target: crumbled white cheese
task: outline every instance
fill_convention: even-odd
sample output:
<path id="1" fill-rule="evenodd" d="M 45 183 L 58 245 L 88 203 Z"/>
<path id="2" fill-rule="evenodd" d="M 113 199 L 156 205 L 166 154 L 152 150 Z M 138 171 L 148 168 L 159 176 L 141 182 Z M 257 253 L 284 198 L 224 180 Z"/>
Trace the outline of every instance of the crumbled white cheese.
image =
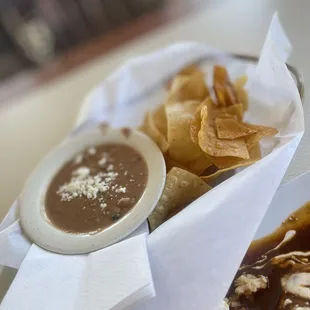
<path id="1" fill-rule="evenodd" d="M 83 155 L 81 154 L 79 154 L 75 157 L 74 162 L 76 165 L 77 165 L 82 163 L 83 159 Z"/>
<path id="2" fill-rule="evenodd" d="M 105 203 L 101 203 L 100 206 L 102 209 L 106 208 L 107 206 L 107 204 Z"/>
<path id="3" fill-rule="evenodd" d="M 288 298 L 284 301 L 283 306 L 284 307 L 285 307 L 293 302 L 292 301 L 292 300 Z"/>
<path id="4" fill-rule="evenodd" d="M 124 173 L 125 177 L 128 173 L 128 172 L 127 169 Z"/>
<path id="5" fill-rule="evenodd" d="M 110 172 L 108 173 L 100 173 L 94 176 L 90 176 L 90 169 L 86 167 L 81 167 L 73 171 L 70 181 L 59 187 L 57 194 L 61 196 L 61 201 L 70 201 L 75 198 L 80 197 L 84 197 L 90 199 L 96 199 L 99 193 L 103 193 L 109 190 L 111 183 L 117 175 L 117 173 Z M 106 181 L 108 175 L 109 182 Z"/>
<path id="6" fill-rule="evenodd" d="M 107 168 L 107 171 L 112 171 L 114 169 L 114 165 L 110 164 L 109 164 Z"/>
<path id="7" fill-rule="evenodd" d="M 248 296 L 262 289 L 266 289 L 268 284 L 268 278 L 262 275 L 254 276 L 256 275 L 248 274 L 243 274 L 235 280 L 235 293 L 238 295 L 243 295 Z"/>
<path id="8" fill-rule="evenodd" d="M 126 187 L 119 186 L 119 187 L 115 189 L 115 192 L 118 193 L 126 193 Z"/>
<path id="9" fill-rule="evenodd" d="M 91 147 L 88 149 L 88 153 L 91 155 L 97 154 L 96 153 L 96 148 L 95 147 Z"/>
<path id="10" fill-rule="evenodd" d="M 81 167 L 80 167 L 73 171 L 72 173 L 75 177 L 80 178 L 84 178 L 89 175 L 90 171 L 91 170 L 87 167 L 83 167 L 85 166 Z"/>
<path id="11" fill-rule="evenodd" d="M 107 163 L 107 158 L 106 157 L 102 157 L 98 162 L 98 165 L 102 167 Z"/>

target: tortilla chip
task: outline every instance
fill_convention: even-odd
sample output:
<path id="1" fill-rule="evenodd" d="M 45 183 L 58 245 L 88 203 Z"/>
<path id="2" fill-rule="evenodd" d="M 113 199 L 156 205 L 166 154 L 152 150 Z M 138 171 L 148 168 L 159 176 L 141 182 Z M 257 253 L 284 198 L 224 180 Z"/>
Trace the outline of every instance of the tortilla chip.
<path id="1" fill-rule="evenodd" d="M 226 97 L 229 104 L 232 105 L 236 104 L 238 103 L 237 98 L 236 92 L 233 85 L 231 83 L 227 85 L 226 84 L 225 91 Z"/>
<path id="2" fill-rule="evenodd" d="M 155 125 L 151 114 L 147 113 L 145 116 L 144 122 L 140 128 L 140 130 L 150 137 L 158 146 L 163 153 L 165 153 L 168 149 L 169 145 L 165 137 L 158 129 Z"/>
<path id="3" fill-rule="evenodd" d="M 240 122 L 243 120 L 243 108 L 242 104 L 236 104 L 225 107 L 222 107 L 217 105 L 212 101 L 211 97 L 208 97 L 208 98 L 204 100 L 203 105 L 205 105 L 208 107 L 209 117 L 210 122 L 215 122 L 216 118 L 232 118 Z"/>
<path id="4" fill-rule="evenodd" d="M 236 93 L 234 87 L 229 78 L 228 73 L 225 67 L 219 66 L 215 66 L 213 72 L 213 84 L 216 97 L 217 97 L 218 103 L 221 106 L 225 106 L 237 104 L 237 98 Z"/>
<path id="5" fill-rule="evenodd" d="M 198 71 L 202 72 L 197 65 L 192 64 L 185 67 L 174 77 L 175 78 L 177 76 L 189 76 L 193 74 Z M 170 90 L 172 85 L 173 79 L 174 78 L 171 79 L 170 79 L 166 85 L 166 87 L 169 91 Z"/>
<path id="6" fill-rule="evenodd" d="M 164 157 L 166 165 L 166 172 L 168 173 L 171 169 L 175 167 L 186 170 L 186 168 L 181 164 L 169 157 L 169 155 L 165 154 Z"/>
<path id="7" fill-rule="evenodd" d="M 178 74 L 179 75 L 187 75 L 185 76 L 191 75 L 197 72 L 202 72 L 198 66 L 194 64 L 190 64 L 192 65 L 189 65 L 183 68 Z"/>
<path id="8" fill-rule="evenodd" d="M 231 170 L 246 166 L 248 166 L 256 162 L 256 160 L 249 159 L 244 163 L 237 164 L 234 166 L 221 169 L 218 170 L 212 174 L 205 176 L 201 176 L 202 179 L 207 182 L 210 181 L 219 176 L 223 173 Z"/>
<path id="9" fill-rule="evenodd" d="M 238 89 L 237 87 L 236 91 L 237 101 L 243 105 L 244 109 L 245 112 L 248 108 L 248 94 L 246 90 L 242 88 Z"/>
<path id="10" fill-rule="evenodd" d="M 201 112 L 202 106 L 207 106 L 208 108 L 209 117 L 209 121 L 213 123 L 216 119 L 217 117 L 222 118 L 233 118 L 237 120 L 238 121 L 242 121 L 243 119 L 243 108 L 242 104 L 238 104 L 225 107 L 222 107 L 214 103 L 211 97 L 209 96 L 198 106 L 197 111 L 197 112 Z M 201 120 L 201 115 L 199 119 Z"/>
<path id="11" fill-rule="evenodd" d="M 248 80 L 248 77 L 244 75 L 245 76 L 241 76 L 236 79 L 234 84 L 235 88 L 244 88 Z"/>
<path id="12" fill-rule="evenodd" d="M 215 127 L 213 123 L 208 118 L 208 112 L 211 107 L 204 105 L 201 110 L 201 117 L 202 121 L 201 124 L 201 128 L 198 134 L 199 144 L 202 150 L 211 156 L 217 156 L 221 157 L 226 156 L 232 156 L 240 158 L 249 159 L 249 154 L 246 145 L 243 139 L 239 138 L 234 140 L 220 139 L 217 138 Z"/>
<path id="13" fill-rule="evenodd" d="M 257 132 L 257 130 L 248 127 L 239 122 L 232 118 L 216 118 L 216 124 L 217 134 L 218 138 L 223 139 L 235 139 L 253 134 Z"/>
<path id="14" fill-rule="evenodd" d="M 204 73 L 200 71 L 196 71 L 190 75 L 179 75 L 174 78 L 171 85 L 170 91 L 168 95 L 168 101 L 175 101 L 180 102 L 190 100 L 201 100 L 208 96 L 209 92 L 207 87 L 205 83 Z"/>
<path id="15" fill-rule="evenodd" d="M 202 156 L 192 161 L 182 164 L 176 161 L 169 157 L 169 155 L 164 155 L 166 165 L 166 169 L 167 173 L 174 167 L 180 168 L 184 170 L 186 170 L 194 174 L 199 175 L 212 164 L 211 160 L 210 159 L 207 155 L 203 153 Z"/>
<path id="16" fill-rule="evenodd" d="M 232 157 L 216 157 L 212 158 L 213 165 L 218 169 L 214 172 L 213 172 L 208 175 L 201 176 L 201 178 L 207 182 L 210 181 L 219 176 L 223 173 L 232 170 L 243 167 L 249 166 L 261 159 L 261 155 L 260 148 L 259 144 L 256 144 L 252 149 L 250 152 L 250 158 L 248 159 L 243 159 Z"/>
<path id="17" fill-rule="evenodd" d="M 259 142 L 262 138 L 266 137 L 270 137 L 275 135 L 279 132 L 278 131 L 276 128 L 264 126 L 248 124 L 244 123 L 244 125 L 245 125 L 251 129 L 257 130 L 257 133 L 254 134 L 244 138 L 247 146 L 248 150 L 252 150 L 250 149 Z"/>
<path id="18" fill-rule="evenodd" d="M 229 82 L 229 78 L 228 73 L 225 67 L 217 65 L 213 67 L 213 84 L 219 83 L 219 84 L 223 85 Z"/>
<path id="19" fill-rule="evenodd" d="M 154 210 L 151 214 L 148 219 L 150 226 L 152 232 L 154 230 L 166 220 L 169 213 L 177 209 L 180 210 L 184 208 L 197 199 L 205 193 L 209 191 L 212 188 L 207 184 L 199 177 L 185 170 L 177 168 L 172 168 L 166 177 L 166 181 L 164 189 L 161 197 Z"/>
<path id="20" fill-rule="evenodd" d="M 197 108 L 193 116 L 193 120 L 191 121 L 190 130 L 190 136 L 192 140 L 194 143 L 198 143 L 198 133 L 201 127 L 201 109 L 204 104 L 205 106 L 205 101 L 203 101 Z"/>
<path id="21" fill-rule="evenodd" d="M 234 169 L 239 167 L 246 166 L 250 165 L 257 161 L 261 159 L 261 153 L 259 144 L 257 143 L 249 152 L 250 158 L 248 159 L 242 159 L 234 157 L 214 157 L 210 158 L 213 164 L 214 165 L 219 169 L 228 169 L 224 171 L 226 171 L 230 169 Z"/>
<path id="22" fill-rule="evenodd" d="M 202 152 L 201 156 L 200 156 L 194 160 L 187 162 L 184 165 L 188 171 L 189 171 L 197 175 L 201 175 L 203 171 L 213 164 L 210 158 L 203 152 Z"/>
<path id="23" fill-rule="evenodd" d="M 247 81 L 247 76 L 243 76 L 235 80 L 234 86 L 237 98 L 237 101 L 243 105 L 245 112 L 248 108 L 248 94 L 244 87 Z"/>
<path id="24" fill-rule="evenodd" d="M 225 172 L 234 169 L 232 168 L 227 168 L 223 169 L 220 169 L 215 172 L 212 174 L 205 176 L 201 176 L 201 180 L 202 179 L 206 182 L 210 182 L 214 179 L 221 175 L 221 174 Z"/>
<path id="25" fill-rule="evenodd" d="M 203 153 L 198 144 L 194 143 L 191 139 L 190 134 L 190 126 L 195 112 L 200 103 L 196 101 L 188 101 L 183 103 L 170 103 L 166 105 L 166 112 L 168 123 L 168 133 L 167 133 L 169 148 L 168 152 L 170 157 L 178 162 L 182 164 L 194 160 L 199 157 Z"/>
<path id="26" fill-rule="evenodd" d="M 222 84 L 221 86 L 219 83 L 215 83 L 213 87 L 217 100 L 219 106 L 225 106 L 227 105 L 225 91 L 225 89 Z"/>
<path id="27" fill-rule="evenodd" d="M 226 107 L 220 108 L 215 109 L 214 112 L 215 112 L 213 117 L 216 118 L 216 117 L 223 118 L 232 118 L 238 121 L 242 121 L 243 119 L 243 114 L 244 112 L 242 104 L 237 104 Z"/>
<path id="28" fill-rule="evenodd" d="M 167 136 L 167 119 L 166 115 L 165 106 L 164 105 L 160 105 L 153 113 L 153 117 L 154 123 L 156 127 L 166 138 Z"/>

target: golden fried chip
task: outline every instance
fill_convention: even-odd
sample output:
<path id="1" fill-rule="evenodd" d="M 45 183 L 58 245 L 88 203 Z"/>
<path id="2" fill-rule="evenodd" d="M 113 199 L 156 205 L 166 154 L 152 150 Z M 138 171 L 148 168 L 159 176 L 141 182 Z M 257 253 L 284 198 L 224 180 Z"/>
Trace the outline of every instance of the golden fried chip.
<path id="1" fill-rule="evenodd" d="M 192 173 L 199 174 L 211 164 L 209 157 L 203 152 L 197 143 L 192 141 L 191 136 L 191 126 L 194 119 L 195 112 L 200 105 L 199 101 L 189 101 L 182 103 L 170 103 L 166 105 L 166 111 L 168 122 L 168 132 L 169 156 L 170 158 L 184 167 Z"/>
<path id="2" fill-rule="evenodd" d="M 201 108 L 201 117 L 202 121 L 201 124 L 201 128 L 198 134 L 199 144 L 202 150 L 209 155 L 217 157 L 230 156 L 247 159 L 249 158 L 249 154 L 245 143 L 243 139 L 239 138 L 239 139 L 232 140 L 222 139 L 218 139 L 216 135 L 215 124 L 208 119 L 208 112 L 210 108 L 206 105 Z"/>
<path id="3" fill-rule="evenodd" d="M 259 142 L 262 138 L 266 137 L 270 137 L 275 135 L 279 132 L 278 131 L 276 128 L 264 126 L 248 124 L 244 123 L 245 125 L 251 129 L 257 130 L 257 133 L 254 134 L 244 138 L 247 146 L 248 150 L 252 150 L 250 149 Z"/>
<path id="4" fill-rule="evenodd" d="M 242 104 L 236 104 L 228 106 L 222 107 L 217 105 L 212 101 L 211 97 L 209 97 L 204 100 L 203 105 L 205 105 L 208 107 L 209 119 L 211 123 L 215 122 L 216 118 L 233 118 L 236 120 L 241 122 L 243 119 L 243 108 Z"/>
<path id="5" fill-rule="evenodd" d="M 202 179 L 207 182 L 210 181 L 219 176 L 223 173 L 228 171 L 242 167 L 248 166 L 256 162 L 258 160 L 251 159 L 247 159 L 249 160 L 245 160 L 245 162 L 234 165 L 236 166 L 232 166 L 225 168 L 223 168 L 218 170 L 212 174 L 205 176 L 201 176 Z"/>
<path id="6" fill-rule="evenodd" d="M 216 117 L 223 118 L 233 118 L 237 120 L 238 121 L 242 121 L 243 119 L 243 108 L 242 104 L 237 104 L 226 107 L 218 108 L 214 109 L 213 117 L 215 119 Z"/>
<path id="7" fill-rule="evenodd" d="M 198 145 L 191 140 L 190 133 L 190 127 L 193 116 L 196 110 L 200 103 L 197 101 L 188 101 L 183 103 L 170 103 L 166 105 L 166 112 L 168 123 L 168 133 L 167 133 L 169 148 L 169 156 L 173 159 L 183 164 L 184 163 L 194 160 L 201 155 L 202 152 Z"/>
<path id="8" fill-rule="evenodd" d="M 157 205 L 154 210 L 148 218 L 151 230 L 153 231 L 167 219 L 167 215 L 177 209 L 180 210 L 182 209 L 211 189 L 211 187 L 207 184 L 199 177 L 185 170 L 177 168 L 172 168 L 166 177 L 166 181 L 164 189 L 161 197 Z"/>
<path id="9" fill-rule="evenodd" d="M 245 112 L 248 108 L 248 94 L 246 90 L 242 88 L 236 88 L 236 94 L 238 102 L 242 104 L 244 108 L 244 110 Z"/>
<path id="10" fill-rule="evenodd" d="M 231 83 L 225 86 L 225 92 L 227 100 L 230 105 L 233 105 L 238 103 L 237 98 L 236 92 L 233 85 Z"/>
<path id="11" fill-rule="evenodd" d="M 226 171 L 230 169 L 234 169 L 238 167 L 251 165 L 252 164 L 257 161 L 261 159 L 261 153 L 259 144 L 257 142 L 257 144 L 253 146 L 251 150 L 249 152 L 250 158 L 248 159 L 244 159 L 233 157 L 212 157 L 211 160 L 213 164 L 214 165 L 219 169 L 228 169 L 224 171 Z"/>
<path id="12" fill-rule="evenodd" d="M 223 139 L 235 139 L 253 134 L 257 132 L 257 130 L 248 127 L 239 122 L 232 118 L 216 118 L 216 124 L 217 134 L 218 138 Z"/>
<path id="13" fill-rule="evenodd" d="M 168 96 L 168 101 L 175 101 L 180 102 L 190 100 L 201 100 L 208 96 L 209 92 L 207 87 L 205 83 L 204 73 L 198 70 L 188 75 L 179 75 L 174 78 L 172 82 Z"/>
<path id="14" fill-rule="evenodd" d="M 205 106 L 205 101 L 203 101 L 197 108 L 194 114 L 193 119 L 191 122 L 190 129 L 190 136 L 192 140 L 194 143 L 198 143 L 198 133 L 201 127 L 201 109 L 204 104 Z"/>
<path id="15" fill-rule="evenodd" d="M 166 172 L 168 173 L 171 169 L 175 167 L 180 168 L 186 170 L 186 169 L 183 165 L 169 157 L 169 155 L 165 154 L 164 157 L 166 165 Z"/>
<path id="16" fill-rule="evenodd" d="M 202 152 L 201 156 L 200 156 L 194 160 L 187 162 L 183 165 L 187 168 L 185 169 L 197 175 L 199 175 L 206 169 L 213 164 L 210 158 L 203 152 Z"/>
<path id="17" fill-rule="evenodd" d="M 210 182 L 216 178 L 218 177 L 225 172 L 227 172 L 231 170 L 235 169 L 242 166 L 243 165 L 238 166 L 238 165 L 234 167 L 224 168 L 226 169 L 220 169 L 215 172 L 212 174 L 205 176 L 201 176 L 202 179 L 206 182 Z"/>
<path id="18" fill-rule="evenodd" d="M 228 73 L 225 67 L 217 65 L 213 67 L 213 84 L 220 83 L 218 84 L 223 85 L 229 82 L 229 78 Z"/>
<path id="19" fill-rule="evenodd" d="M 154 122 L 155 125 L 162 134 L 166 137 L 167 137 L 167 119 L 166 115 L 165 106 L 163 105 L 161 105 L 152 113 Z"/>
<path id="20" fill-rule="evenodd" d="M 244 167 L 251 165 L 261 159 L 261 155 L 260 148 L 259 144 L 256 144 L 252 149 L 250 152 L 250 158 L 248 159 L 243 159 L 232 157 L 213 157 L 212 160 L 213 164 L 218 170 L 208 175 L 201 176 L 202 179 L 208 182 L 219 176 L 223 173 L 232 170 L 239 168 Z"/>
<path id="21" fill-rule="evenodd" d="M 244 88 L 248 80 L 248 77 L 244 75 L 245 76 L 242 76 L 236 79 L 234 84 L 235 88 Z"/>
<path id="22" fill-rule="evenodd" d="M 225 89 L 224 86 L 219 84 L 220 83 L 215 83 L 213 87 L 217 100 L 219 106 L 223 106 L 223 107 L 227 105 L 226 97 L 225 93 Z"/>
<path id="23" fill-rule="evenodd" d="M 213 85 L 216 97 L 217 97 L 218 103 L 220 106 L 224 106 L 233 105 L 238 103 L 237 100 L 236 92 L 233 85 L 230 80 L 226 68 L 221 66 L 215 66 L 213 72 Z"/>
<path id="24" fill-rule="evenodd" d="M 193 74 L 197 72 L 202 72 L 198 66 L 194 64 L 190 64 L 192 65 L 189 65 L 183 68 L 178 74 L 179 75 L 184 75 L 188 76 Z"/>
<path id="25" fill-rule="evenodd" d="M 201 71 L 197 65 L 192 64 L 185 67 L 178 73 L 177 74 L 174 78 L 177 76 L 188 76 L 195 73 L 195 72 L 200 71 L 201 73 Z M 171 84 L 172 86 L 173 79 L 170 79 L 166 85 L 166 87 L 169 91 L 171 88 Z"/>
<path id="26" fill-rule="evenodd" d="M 213 173 L 209 175 L 205 176 L 204 175 L 200 177 L 206 182 L 210 182 L 214 179 L 221 175 L 223 173 L 230 170 L 234 169 L 235 168 L 233 168 L 228 167 L 230 168 L 220 169 Z"/>
<path id="27" fill-rule="evenodd" d="M 150 137 L 158 146 L 163 153 L 165 153 L 168 149 L 169 145 L 165 137 L 159 130 L 155 125 L 151 114 L 147 113 L 145 117 L 144 122 L 140 128 L 140 130 Z"/>
<path id="28" fill-rule="evenodd" d="M 243 76 L 235 80 L 234 86 L 237 98 L 237 101 L 243 105 L 245 112 L 248 108 L 248 94 L 244 87 L 247 81 L 247 77 L 245 76 Z"/>
<path id="29" fill-rule="evenodd" d="M 167 173 L 174 167 L 180 168 L 188 171 L 194 174 L 199 175 L 207 168 L 211 165 L 212 165 L 212 163 L 210 159 L 206 154 L 202 152 L 202 155 L 194 160 L 182 164 L 174 160 L 167 155 L 167 154 L 164 156 L 166 165 L 166 169 Z"/>

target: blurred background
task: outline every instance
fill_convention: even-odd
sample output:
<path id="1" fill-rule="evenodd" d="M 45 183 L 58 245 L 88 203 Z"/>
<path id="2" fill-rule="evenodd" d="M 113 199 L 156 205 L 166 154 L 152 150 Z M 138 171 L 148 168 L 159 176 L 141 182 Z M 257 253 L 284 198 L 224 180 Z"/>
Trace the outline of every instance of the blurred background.
<path id="1" fill-rule="evenodd" d="M 9 1 L 1 0 L 0 5 L 0 63 L 1 65 L 0 78 L 5 79 L 19 72 L 27 70 L 34 70 L 45 64 L 52 62 L 55 58 L 65 54 L 75 48 L 109 33 L 122 25 L 130 23 L 159 9 L 164 9 L 168 1 L 160 0 L 65 0 L 17 0 Z"/>
<path id="2" fill-rule="evenodd" d="M 41 158 L 64 139 L 75 125 L 83 100 L 88 92 L 102 81 L 110 73 L 131 58 L 148 53 L 179 41 L 197 41 L 225 51 L 259 56 L 273 13 L 277 11 L 284 28 L 294 48 L 288 62 L 297 67 L 303 74 L 305 82 L 305 94 L 304 107 L 306 123 L 306 133 L 286 174 L 285 181 L 289 180 L 310 169 L 310 133 L 307 126 L 310 121 L 310 103 L 308 99 L 308 82 L 310 78 L 310 38 L 308 32 L 310 28 L 310 0 L 304 0 L 111 0 L 0 0 L 0 183 L 0 222 L 21 191 L 26 179 Z M 6 269 L 1 273 L 0 265 L 0 302 L 10 282 L 14 273 Z"/>
<path id="3" fill-rule="evenodd" d="M 0 95 L 2 101 L 22 92 L 34 86 L 50 80 L 87 61 L 124 43 L 128 40 L 198 9 L 209 2 L 194 0 L 190 1 L 182 0 L 51 0 L 15 0 L 11 1 L 0 0 L 0 82 L 4 83 Z"/>

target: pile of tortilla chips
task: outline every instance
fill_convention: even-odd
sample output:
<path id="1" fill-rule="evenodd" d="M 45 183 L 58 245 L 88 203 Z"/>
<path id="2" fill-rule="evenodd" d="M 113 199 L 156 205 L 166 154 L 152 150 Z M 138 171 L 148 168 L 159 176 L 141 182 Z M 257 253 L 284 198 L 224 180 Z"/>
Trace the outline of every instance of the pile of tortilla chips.
<path id="1" fill-rule="evenodd" d="M 174 77 L 168 86 L 169 90 L 165 102 L 154 111 L 147 113 L 143 124 L 140 129 L 152 139 L 159 146 L 165 157 L 167 169 L 167 182 L 169 189 L 165 188 L 163 195 L 166 200 L 173 200 L 173 206 L 165 201 L 160 201 L 157 207 L 149 219 L 152 229 L 156 228 L 168 215 L 190 203 L 209 189 L 208 185 L 203 191 L 196 191 L 190 187 L 186 187 L 189 193 L 183 192 L 187 190 L 182 188 L 182 202 L 175 198 L 170 199 L 169 196 L 178 195 L 178 187 L 182 182 L 187 184 L 189 180 L 194 183 L 200 184 L 201 180 L 208 181 L 215 178 L 225 171 L 252 164 L 261 158 L 259 142 L 263 137 L 276 135 L 278 131 L 274 128 L 245 123 L 242 118 L 248 106 L 248 96 L 244 87 L 248 78 L 242 77 L 231 83 L 226 68 L 215 65 L 213 73 L 213 86 L 210 90 L 205 82 L 206 76 L 197 66 L 191 66 L 184 69 Z M 160 212 L 159 220 L 154 220 L 153 215 Z M 178 178 L 178 182 L 168 182 L 172 178 Z M 196 192 L 200 193 L 196 195 L 191 194 Z"/>

